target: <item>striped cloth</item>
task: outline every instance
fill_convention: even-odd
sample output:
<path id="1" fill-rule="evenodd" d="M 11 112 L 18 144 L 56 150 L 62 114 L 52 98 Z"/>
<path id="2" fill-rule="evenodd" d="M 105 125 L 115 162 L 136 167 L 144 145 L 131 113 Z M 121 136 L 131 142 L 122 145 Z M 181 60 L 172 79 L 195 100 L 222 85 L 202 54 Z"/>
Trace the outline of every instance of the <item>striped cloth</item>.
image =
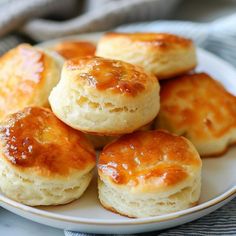
<path id="1" fill-rule="evenodd" d="M 204 48 L 225 59 L 236 67 L 236 14 L 230 15 L 232 16 L 217 20 L 211 23 L 199 23 L 176 21 L 164 21 L 160 20 L 149 23 L 143 23 L 133 24 L 119 27 L 115 30 L 126 32 L 169 32 L 185 36 L 193 39 L 197 45 Z M 210 214 L 198 220 L 175 228 L 157 232 L 147 233 L 151 236 L 157 235 L 164 236 L 180 236 L 184 235 L 199 236 L 204 235 L 211 236 L 220 235 L 224 236 L 231 235 L 236 235 L 236 198 L 225 206 Z M 95 234 L 88 234 L 77 232 L 65 231 L 65 236 L 95 236 Z M 141 235 L 148 235 L 146 234 L 138 234 Z"/>

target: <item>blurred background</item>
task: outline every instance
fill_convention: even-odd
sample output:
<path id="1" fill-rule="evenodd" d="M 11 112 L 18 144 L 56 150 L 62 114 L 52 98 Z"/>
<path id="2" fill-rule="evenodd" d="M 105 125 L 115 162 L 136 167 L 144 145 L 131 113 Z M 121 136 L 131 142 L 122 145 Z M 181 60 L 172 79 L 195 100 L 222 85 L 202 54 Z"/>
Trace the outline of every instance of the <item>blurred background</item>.
<path id="1" fill-rule="evenodd" d="M 0 54 L 22 42 L 36 43 L 54 38 L 81 33 L 99 31 L 110 30 L 116 27 L 127 23 L 145 21 L 152 21 L 160 19 L 179 20 L 201 22 L 210 22 L 223 17 L 231 15 L 236 12 L 236 0 L 128 0 L 37 0 L 0 0 Z M 234 18 L 236 24 L 236 18 Z"/>

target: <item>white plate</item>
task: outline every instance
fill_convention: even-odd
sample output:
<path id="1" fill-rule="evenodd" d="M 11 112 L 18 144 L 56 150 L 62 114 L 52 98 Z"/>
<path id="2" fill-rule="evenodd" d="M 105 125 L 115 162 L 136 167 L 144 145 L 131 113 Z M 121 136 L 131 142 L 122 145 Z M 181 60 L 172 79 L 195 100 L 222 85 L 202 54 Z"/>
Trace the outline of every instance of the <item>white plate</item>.
<path id="1" fill-rule="evenodd" d="M 93 233 L 137 233 L 163 229 L 173 227 L 199 218 L 213 211 L 222 206 L 236 196 L 236 147 L 232 147 L 226 154 L 221 157 L 215 158 L 207 158 L 203 159 L 202 187 L 201 199 L 199 205 L 186 210 L 161 216 L 138 219 L 130 219 L 108 211 L 101 207 L 97 198 L 97 193 L 96 180 L 94 179 L 92 183 L 83 196 L 78 200 L 66 205 L 51 207 L 30 207 L 16 202 L 6 197 L 0 191 L 0 205 L 5 208 L 17 214 L 34 221 L 44 224 L 64 229 Z M 199 64 L 197 71 L 205 71 L 224 84 L 227 89 L 236 95 L 236 72 L 233 67 L 215 56 L 201 49 L 197 49 Z M 96 42 L 101 34 L 87 34 L 87 35 L 68 37 L 71 39 L 79 39 L 90 40 Z M 40 46 L 47 47 L 59 40 L 54 40 L 49 42 L 40 45 Z"/>

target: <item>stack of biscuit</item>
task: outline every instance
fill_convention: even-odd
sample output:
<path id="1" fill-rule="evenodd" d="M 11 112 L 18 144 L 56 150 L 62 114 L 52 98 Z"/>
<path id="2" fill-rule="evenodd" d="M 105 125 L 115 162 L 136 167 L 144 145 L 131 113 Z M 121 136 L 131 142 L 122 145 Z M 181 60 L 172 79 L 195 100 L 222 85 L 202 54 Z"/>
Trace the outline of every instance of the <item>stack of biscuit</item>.
<path id="1" fill-rule="evenodd" d="M 111 211 L 130 217 L 147 217 L 161 215 L 185 209 L 196 205 L 200 197 L 202 162 L 200 156 L 209 156 L 221 153 L 231 144 L 236 142 L 236 98 L 230 94 L 217 82 L 207 74 L 194 72 L 197 62 L 195 46 L 192 41 L 175 35 L 160 33 L 107 33 L 99 40 L 97 47 L 90 42 L 78 41 L 64 41 L 51 47 L 49 51 L 22 44 L 0 58 L 0 147 L 0 189 L 7 196 L 17 201 L 31 206 L 64 204 L 79 198 L 85 191 L 91 180 L 96 166 L 98 171 L 98 195 L 102 206 Z M 96 165 L 95 149 L 102 149 L 98 156 L 98 160 Z"/>

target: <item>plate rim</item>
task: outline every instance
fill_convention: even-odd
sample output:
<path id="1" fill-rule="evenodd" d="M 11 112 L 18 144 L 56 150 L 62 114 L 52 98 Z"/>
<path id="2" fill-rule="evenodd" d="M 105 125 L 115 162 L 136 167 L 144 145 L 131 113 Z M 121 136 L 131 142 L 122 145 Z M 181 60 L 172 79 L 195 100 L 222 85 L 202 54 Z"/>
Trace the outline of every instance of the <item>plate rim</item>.
<path id="1" fill-rule="evenodd" d="M 236 185 L 231 187 L 216 197 L 212 199 L 193 207 L 180 211 L 159 216 L 141 218 L 131 219 L 130 218 L 124 219 L 102 219 L 94 219 L 84 218 L 73 216 L 67 216 L 56 213 L 48 212 L 48 211 L 25 205 L 21 203 L 15 201 L 7 197 L 0 193 L 0 205 L 2 205 L 1 202 L 9 206 L 28 213 L 35 215 L 39 217 L 43 217 L 48 219 L 72 223 L 92 225 L 110 225 L 108 226 L 117 225 L 131 225 L 146 224 L 164 222 L 172 220 L 205 210 L 210 208 L 216 206 L 222 202 L 226 201 L 228 199 L 236 197 Z M 85 39 L 88 37 L 96 37 L 100 36 L 105 32 L 96 32 L 92 33 L 72 35 L 60 38 L 49 40 L 42 43 L 35 45 L 38 47 L 48 47 L 54 43 L 65 40 L 74 39 Z M 207 56 L 213 58 L 228 68 L 232 72 L 236 75 L 236 70 L 231 64 L 212 53 L 201 48 L 197 48 L 197 53 L 205 54 Z"/>
<path id="2" fill-rule="evenodd" d="M 160 216 L 149 217 L 132 219 L 130 218 L 126 219 L 106 220 L 84 218 L 72 216 L 63 216 L 57 213 L 53 213 L 33 207 L 22 204 L 15 201 L 7 197 L 0 193 L 0 206 L 1 202 L 22 211 L 36 215 L 40 217 L 44 217 L 49 219 L 73 223 L 100 225 L 131 225 L 144 224 L 164 222 L 172 220 L 208 209 L 221 203 L 228 199 L 236 197 L 236 186 L 234 186 L 229 189 L 220 195 L 208 201 L 193 207 L 180 211 Z"/>

